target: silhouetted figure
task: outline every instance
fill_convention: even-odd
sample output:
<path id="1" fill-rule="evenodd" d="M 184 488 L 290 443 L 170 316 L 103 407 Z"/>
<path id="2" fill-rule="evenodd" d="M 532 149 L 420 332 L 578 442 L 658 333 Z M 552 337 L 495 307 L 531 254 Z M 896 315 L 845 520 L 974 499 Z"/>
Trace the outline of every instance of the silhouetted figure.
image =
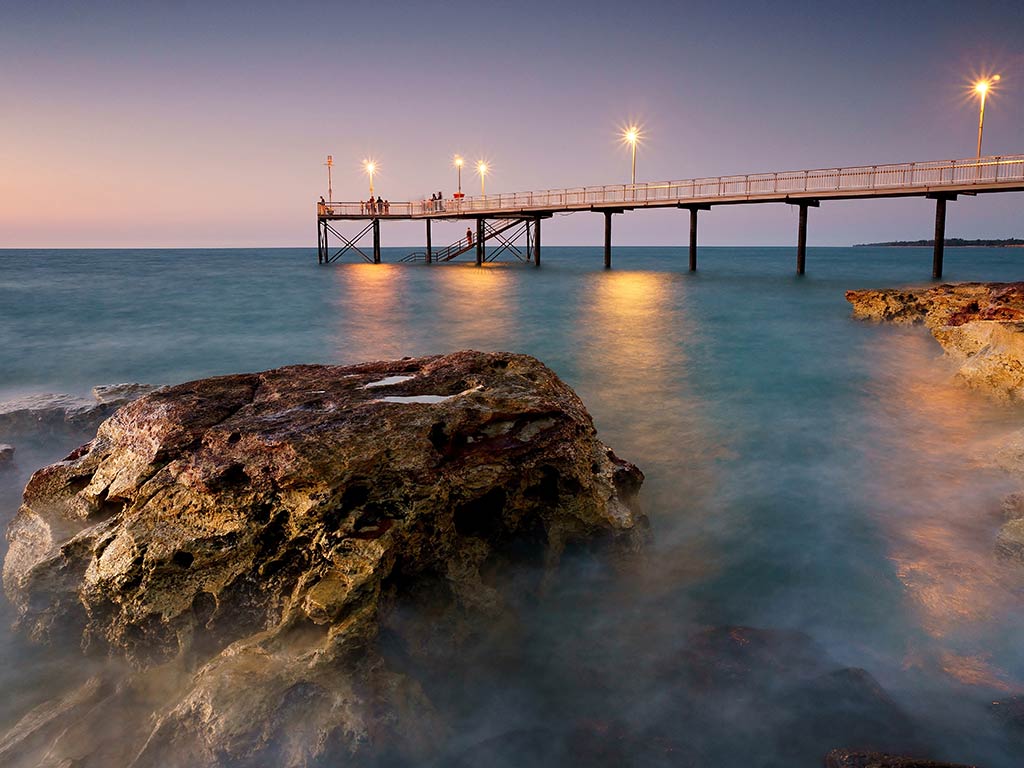
<path id="1" fill-rule="evenodd" d="M 471 228 L 467 227 L 466 236 L 468 246 L 473 246 L 473 234 Z"/>
<path id="2" fill-rule="evenodd" d="M 376 209 L 378 214 L 383 213 L 383 200 L 379 195 L 376 200 Z"/>
<path id="3" fill-rule="evenodd" d="M 390 202 L 386 199 L 383 204 L 384 208 L 384 214 L 389 216 L 390 212 Z"/>

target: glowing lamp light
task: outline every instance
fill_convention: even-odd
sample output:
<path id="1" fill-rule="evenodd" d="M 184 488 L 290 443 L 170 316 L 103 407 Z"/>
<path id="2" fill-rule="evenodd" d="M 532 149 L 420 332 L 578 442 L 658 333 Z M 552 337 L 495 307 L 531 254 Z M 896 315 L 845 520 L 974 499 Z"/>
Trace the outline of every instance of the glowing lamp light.
<path id="1" fill-rule="evenodd" d="M 642 137 L 641 127 L 636 124 L 630 124 L 622 131 L 621 138 L 623 143 L 630 146 L 631 150 L 632 160 L 631 183 L 635 185 L 636 181 L 636 154 L 637 144 L 641 141 Z"/>
<path id="2" fill-rule="evenodd" d="M 486 161 L 481 160 L 477 162 L 476 169 L 481 181 L 481 195 L 485 197 L 485 178 L 490 169 Z"/>
<path id="3" fill-rule="evenodd" d="M 981 78 L 974 83 L 972 88 L 973 92 L 979 96 L 980 105 L 977 150 L 977 157 L 981 158 L 984 121 L 986 98 L 996 83 L 1000 81 L 1001 77 L 998 73 L 989 77 Z"/>
<path id="4" fill-rule="evenodd" d="M 374 196 L 374 187 L 373 183 L 374 175 L 378 169 L 375 161 L 371 159 L 363 160 L 363 168 L 369 179 L 369 190 L 371 200 Z"/>

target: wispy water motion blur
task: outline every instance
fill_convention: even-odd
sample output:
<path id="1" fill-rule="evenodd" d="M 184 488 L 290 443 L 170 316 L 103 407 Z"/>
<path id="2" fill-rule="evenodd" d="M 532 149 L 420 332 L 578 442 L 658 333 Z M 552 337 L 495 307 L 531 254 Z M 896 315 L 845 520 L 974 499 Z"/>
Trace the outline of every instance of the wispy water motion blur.
<path id="1" fill-rule="evenodd" d="M 992 699 L 1024 693 L 1024 567 L 999 560 L 992 551 L 1002 495 L 1015 489 L 988 459 L 1008 433 L 1024 425 L 1024 411 L 962 387 L 926 330 L 854 322 L 843 296 L 845 289 L 923 283 L 931 260 L 927 249 L 810 249 L 806 277 L 795 278 L 791 249 L 713 248 L 701 250 L 701 272 L 687 274 L 684 249 L 622 247 L 615 251 L 615 270 L 602 271 L 600 249 L 547 248 L 544 265 L 317 265 L 310 250 L 0 251 L 0 400 L 36 392 L 86 393 L 93 385 L 132 381 L 160 384 L 300 362 L 355 362 L 474 349 L 528 352 L 548 364 L 584 398 L 603 440 L 647 474 L 641 498 L 650 521 L 650 545 L 640 565 L 618 571 L 593 553 L 570 553 L 554 585 L 541 599 L 523 589 L 515 635 L 481 640 L 478 653 L 438 658 L 439 669 L 408 668 L 451 720 L 447 765 L 555 765 L 570 753 L 589 765 L 811 766 L 831 747 L 856 747 L 888 728 L 911 749 L 938 758 L 1001 768 L 1018 765 L 1021 747 L 987 710 Z M 4 602 L 0 620 L 0 731 L 96 663 L 76 654 L 32 647 L 10 632 L 11 610 Z M 66 436 L 19 436 L 15 468 L 0 473 L 0 523 L 12 519 L 28 475 L 76 447 Z M 1024 276 L 1024 254 L 1018 249 L 951 249 L 946 256 L 947 280 L 1014 280 Z M 530 565 L 506 576 L 509 591 L 531 580 Z M 384 249 L 384 260 L 396 261 L 405 251 Z"/>

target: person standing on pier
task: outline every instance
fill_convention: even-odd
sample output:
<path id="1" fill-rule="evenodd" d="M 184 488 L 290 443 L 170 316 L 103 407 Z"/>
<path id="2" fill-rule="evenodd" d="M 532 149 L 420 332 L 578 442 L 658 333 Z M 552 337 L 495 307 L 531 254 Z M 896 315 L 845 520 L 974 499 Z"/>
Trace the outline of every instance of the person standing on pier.
<path id="1" fill-rule="evenodd" d="M 467 227 L 466 235 L 467 245 L 472 247 L 473 243 L 473 235 L 471 227 Z"/>
<path id="2" fill-rule="evenodd" d="M 376 200 L 376 213 L 379 215 L 383 213 L 383 200 L 379 195 Z"/>
<path id="3" fill-rule="evenodd" d="M 386 216 L 390 214 L 390 204 L 389 200 L 384 200 L 383 207 L 383 212 Z"/>

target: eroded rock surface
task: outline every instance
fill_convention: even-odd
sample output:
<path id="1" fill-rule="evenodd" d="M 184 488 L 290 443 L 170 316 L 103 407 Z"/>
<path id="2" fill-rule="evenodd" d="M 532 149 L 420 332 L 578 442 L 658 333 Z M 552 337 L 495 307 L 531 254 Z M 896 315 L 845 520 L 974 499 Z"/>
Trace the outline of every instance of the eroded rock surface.
<path id="1" fill-rule="evenodd" d="M 88 434 L 95 432 L 101 422 L 110 416 L 120 407 L 155 389 L 154 385 L 131 383 L 93 387 L 93 399 L 66 394 L 35 394 L 0 402 L 0 434 L 5 436 L 57 431 Z"/>
<path id="2" fill-rule="evenodd" d="M 1016 283 L 982 283 L 948 284 L 927 288 L 864 290 L 846 291 L 846 298 L 852 304 L 854 316 L 859 319 L 905 323 L 925 323 L 948 355 L 960 363 L 958 376 L 967 384 L 1007 400 L 1024 401 L 1024 282 Z"/>
<path id="3" fill-rule="evenodd" d="M 3 571 L 5 589 L 18 611 L 20 629 L 39 641 L 71 634 L 88 650 L 124 657 L 138 670 L 122 690 L 137 698 L 152 688 L 154 670 L 183 670 L 189 683 L 154 712 L 140 710 L 133 765 L 304 765 L 327 756 L 344 755 L 356 764 L 388 749 L 405 757 L 428 754 L 445 730 L 416 681 L 388 668 L 374 647 L 379 622 L 391 599 L 422 577 L 443 585 L 452 603 L 476 615 L 502 612 L 502 595 L 481 574 L 506 545 L 525 537 L 538 543 L 550 571 L 568 542 L 600 539 L 634 547 L 642 520 L 633 503 L 643 475 L 600 443 L 582 401 L 546 367 L 529 356 L 463 352 L 445 356 L 343 367 L 301 366 L 201 380 L 155 391 L 124 407 L 101 425 L 95 439 L 62 462 L 36 472 L 26 488 L 23 506 L 9 529 L 10 548 Z M 90 755 L 49 755 L 87 761 Z"/>

